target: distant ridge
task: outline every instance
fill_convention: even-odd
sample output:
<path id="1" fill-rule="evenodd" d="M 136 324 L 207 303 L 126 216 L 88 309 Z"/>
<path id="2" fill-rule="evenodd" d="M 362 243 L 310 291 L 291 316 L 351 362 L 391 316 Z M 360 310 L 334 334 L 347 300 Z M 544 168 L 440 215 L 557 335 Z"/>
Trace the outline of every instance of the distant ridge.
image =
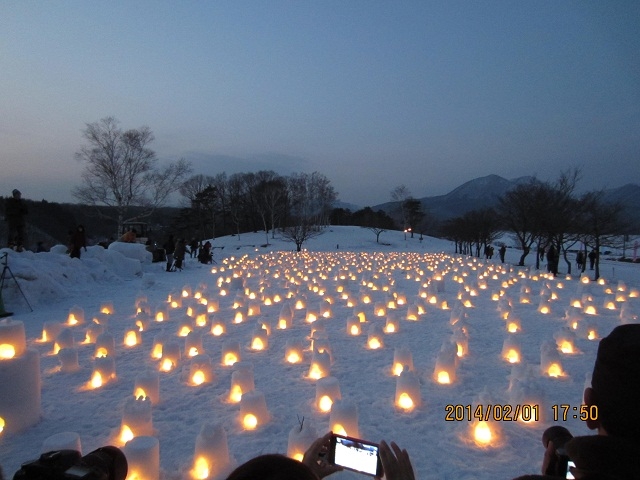
<path id="1" fill-rule="evenodd" d="M 436 220 L 441 221 L 460 216 L 471 210 L 494 207 L 498 204 L 498 199 L 511 189 L 520 184 L 535 181 L 535 177 L 525 176 L 509 180 L 495 174 L 491 174 L 468 181 L 444 195 L 419 198 L 423 206 Z M 620 187 L 603 191 L 605 200 L 613 202 L 620 202 L 625 208 L 627 214 L 637 222 L 640 221 L 640 185 L 634 184 L 628 184 Z M 375 210 L 381 209 L 392 214 L 396 206 L 396 202 L 388 202 L 371 207 Z"/>

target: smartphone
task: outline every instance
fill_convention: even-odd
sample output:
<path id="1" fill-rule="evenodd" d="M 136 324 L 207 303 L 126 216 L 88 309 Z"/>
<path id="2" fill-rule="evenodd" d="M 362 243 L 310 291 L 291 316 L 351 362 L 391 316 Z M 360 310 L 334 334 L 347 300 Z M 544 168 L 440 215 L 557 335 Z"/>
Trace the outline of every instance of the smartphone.
<path id="1" fill-rule="evenodd" d="M 575 479 L 575 477 L 571 471 L 571 467 L 575 467 L 575 463 L 571 460 L 567 460 L 567 465 L 565 479 Z"/>
<path id="2" fill-rule="evenodd" d="M 346 469 L 372 476 L 382 476 L 382 466 L 379 454 L 379 445 L 374 443 L 368 442 L 363 440 L 337 434 L 332 434 L 331 439 L 331 444 L 329 452 L 329 462 L 342 467 Z"/>

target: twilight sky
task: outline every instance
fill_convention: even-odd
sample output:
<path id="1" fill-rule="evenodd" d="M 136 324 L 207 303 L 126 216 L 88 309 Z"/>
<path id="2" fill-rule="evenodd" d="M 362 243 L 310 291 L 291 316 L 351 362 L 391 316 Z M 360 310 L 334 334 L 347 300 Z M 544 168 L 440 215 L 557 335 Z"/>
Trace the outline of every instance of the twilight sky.
<path id="1" fill-rule="evenodd" d="M 151 146 L 162 163 L 182 158 L 192 161 L 195 172 L 210 175 L 271 169 L 281 173 L 320 171 L 330 179 L 341 200 L 366 206 L 389 201 L 391 189 L 404 183 L 415 197 L 444 194 L 470 179 L 494 173 L 507 178 L 530 175 L 553 181 L 561 171 L 575 166 L 583 168 L 582 189 L 610 188 L 640 182 L 640 2 L 635 0 L 523 1 L 294 0 L 164 1 L 59 1 L 1 0 L 0 5 L 0 195 L 8 196 L 17 186 L 26 198 L 75 202 L 69 190 L 79 183 L 83 166 L 73 156 L 83 143 L 81 131 L 87 124 L 114 115 L 125 129 L 148 125 L 157 137 Z"/>

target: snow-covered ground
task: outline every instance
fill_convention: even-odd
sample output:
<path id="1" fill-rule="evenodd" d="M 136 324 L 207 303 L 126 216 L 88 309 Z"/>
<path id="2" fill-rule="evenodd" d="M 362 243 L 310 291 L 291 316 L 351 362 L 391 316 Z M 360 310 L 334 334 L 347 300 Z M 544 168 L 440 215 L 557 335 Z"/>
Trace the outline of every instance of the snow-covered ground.
<path id="1" fill-rule="evenodd" d="M 124 447 L 120 438 L 124 407 L 133 400 L 136 379 L 147 373 L 159 376 L 159 400 L 152 405 L 152 435 L 159 440 L 161 478 L 192 478 L 196 440 L 204 425 L 226 432 L 231 467 L 263 452 L 287 452 L 289 435 L 301 419 L 319 435 L 330 429 L 330 414 L 320 412 L 316 405 L 316 383 L 325 384 L 309 377 L 312 361 L 311 343 L 326 353 L 315 357 L 320 361 L 330 356 L 329 374 L 337 380 L 343 404 L 357 407 L 358 436 L 372 441 L 393 440 L 409 451 L 419 479 L 494 479 L 538 472 L 542 454 L 541 435 L 546 427 L 558 422 L 580 436 L 589 433 L 584 424 L 573 416 L 593 365 L 598 341 L 587 339 L 591 330 L 600 338 L 621 322 L 638 321 L 640 265 L 601 260 L 604 285 L 573 278 L 547 278 L 543 273 L 513 266 L 520 252 L 508 248 L 505 266 L 494 260 L 454 256 L 452 243 L 428 237 L 405 239 L 402 232 L 383 232 L 378 245 L 372 232 L 355 227 L 332 227 L 305 245 L 307 252 L 295 254 L 292 244 L 265 238 L 264 232 L 214 240 L 216 265 L 204 265 L 188 257 L 184 270 L 167 274 L 162 263 L 151 263 L 135 245 L 109 249 L 90 247 L 80 260 L 67 258 L 63 251 L 36 254 L 8 252 L 8 264 L 33 309 L 31 313 L 10 275 L 2 292 L 6 310 L 15 312 L 11 320 L 24 322 L 28 347 L 39 352 L 41 379 L 41 421 L 19 433 L 0 432 L 0 463 L 9 479 L 23 462 L 39 457 L 45 439 L 61 432 L 78 433 L 84 454 L 106 444 Z M 252 365 L 256 391 L 263 393 L 270 419 L 253 430 L 245 430 L 240 423 L 241 404 L 229 401 L 232 374 L 239 367 L 222 365 L 223 347 L 238 344 L 242 365 Z M 489 444 L 479 446 L 471 436 L 476 405 L 534 405 L 540 421 L 527 424 L 519 421 L 490 422 L 493 435 Z M 89 388 L 95 365 L 96 343 L 82 343 L 95 318 L 115 340 L 115 377 L 99 388 Z M 66 324 L 71 310 L 84 313 L 84 322 L 76 326 L 62 325 L 62 339 L 72 337 L 78 356 L 78 370 L 62 371 L 52 342 L 41 342 L 44 323 Z M 397 378 L 392 372 L 395 353 L 409 351 L 420 396 L 418 408 L 406 411 L 395 405 Z M 178 346 L 181 356 L 170 372 L 158 371 L 162 361 L 151 357 L 155 340 L 166 339 L 165 352 Z M 464 349 L 447 386 L 434 380 L 436 364 L 447 363 L 459 348 Z M 193 385 L 194 361 L 187 354 L 193 340 L 200 350 L 199 364 L 209 365 L 204 384 Z M 543 372 L 541 364 L 548 356 L 559 358 L 563 375 L 554 379 Z M 297 343 L 304 345 L 303 361 L 292 365 L 285 360 L 286 346 Z M 521 363 L 513 365 L 503 358 L 504 342 L 520 348 Z M 263 324 L 270 330 L 264 350 L 252 349 L 253 337 Z M 359 312 L 365 318 L 360 335 L 348 335 L 347 326 Z M 292 323 L 287 329 L 278 328 L 283 305 L 291 305 Z M 141 322 L 140 344 L 127 347 L 123 340 Z M 368 336 L 373 331 L 380 333 L 381 349 L 368 348 Z M 562 408 L 553 405 L 570 405 L 567 420 L 554 422 L 554 413 L 562 417 Z M 574 353 L 561 353 L 562 340 L 573 340 Z M 17 396 L 10 385 L 0 385 L 0 396 Z M 226 332 L 216 337 L 211 329 L 220 320 Z M 508 408 L 491 409 L 489 418 L 508 414 Z M 507 324 L 518 319 L 519 331 L 509 334 Z M 342 472 L 332 478 L 359 478 L 357 474 Z M 178 336 L 185 325 L 195 332 L 186 337 Z M 161 323 L 154 318 L 159 310 L 169 314 Z M 181 306 L 172 307 L 167 299 L 181 298 Z M 588 304 L 596 307 L 596 315 L 584 313 Z M 395 333 L 383 331 L 395 319 Z M 312 313 L 319 318 L 311 324 L 307 319 Z M 402 382 L 411 382 L 409 373 L 402 375 Z M 387 310 L 383 317 L 376 314 L 381 306 Z M 545 303 L 551 313 L 540 312 Z M 111 305 L 113 313 L 100 313 Z M 237 324 L 239 311 L 245 317 Z"/>

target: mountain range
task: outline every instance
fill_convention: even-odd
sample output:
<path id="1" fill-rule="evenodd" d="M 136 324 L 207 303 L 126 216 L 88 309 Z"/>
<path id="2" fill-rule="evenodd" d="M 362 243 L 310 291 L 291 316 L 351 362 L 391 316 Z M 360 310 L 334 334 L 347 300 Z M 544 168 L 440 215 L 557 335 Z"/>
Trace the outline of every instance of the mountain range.
<path id="1" fill-rule="evenodd" d="M 535 178 L 528 176 L 520 177 L 513 179 L 506 179 L 498 175 L 494 174 L 477 178 L 464 183 L 447 194 L 435 196 L 419 198 L 424 210 L 428 212 L 436 220 L 441 221 L 460 216 L 469 211 L 496 206 L 500 197 L 519 184 L 531 182 Z M 605 201 L 619 202 L 624 206 L 627 214 L 640 224 L 640 185 L 634 184 L 627 184 L 620 187 L 603 191 Z M 391 214 L 397 206 L 396 202 L 388 202 L 371 207 L 375 210 L 382 210 Z"/>

